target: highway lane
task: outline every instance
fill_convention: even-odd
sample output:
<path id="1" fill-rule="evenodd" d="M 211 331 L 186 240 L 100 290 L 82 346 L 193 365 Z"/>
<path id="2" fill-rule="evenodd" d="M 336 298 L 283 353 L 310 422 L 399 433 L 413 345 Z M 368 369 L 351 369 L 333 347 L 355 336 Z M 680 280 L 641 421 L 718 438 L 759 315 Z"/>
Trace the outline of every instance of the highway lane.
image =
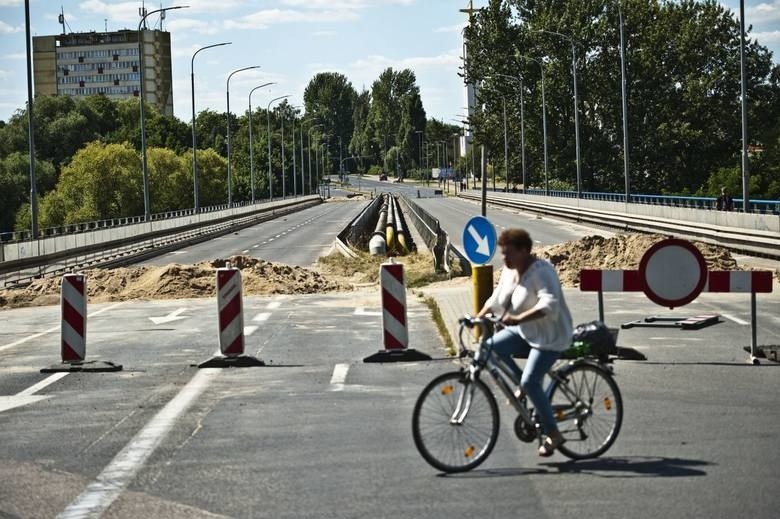
<path id="1" fill-rule="evenodd" d="M 103 311 L 89 322 L 88 357 L 123 363 L 123 372 L 98 374 L 72 373 L 34 393 L 48 398 L 0 412 L 0 512 L 11 517 L 54 517 L 71 505 L 108 471 L 120 490 L 104 517 L 392 517 L 396 518 L 511 517 L 519 512 L 536 517 L 569 517 L 576 512 L 591 517 L 770 517 L 775 511 L 774 495 L 778 482 L 775 426 L 779 417 L 772 397 L 780 388 L 776 365 L 748 366 L 738 345 L 747 343 L 746 327 L 732 320 L 698 331 L 638 328 L 622 331 L 623 344 L 641 347 L 651 360 L 647 362 L 619 362 L 615 367 L 626 407 L 624 427 L 615 446 L 601 459 L 572 464 L 560 456 L 542 460 L 512 435 L 510 409 L 499 399 L 503 425 L 496 450 L 480 469 L 460 476 L 440 477 L 414 450 L 410 430 L 411 411 L 419 391 L 434 375 L 454 368 L 452 361 L 385 365 L 363 364 L 362 359 L 380 348 L 381 325 L 377 290 L 341 294 L 245 298 L 245 325 L 258 327 L 247 336 L 247 352 L 265 360 L 268 367 L 203 372 L 191 366 L 210 357 L 216 348 L 216 313 L 213 299 L 145 301 L 95 305 L 89 311 Z M 3 311 L 4 321 L 15 324 L 0 337 L 0 389 L 3 395 L 16 395 L 47 379 L 37 370 L 54 362 L 58 351 L 57 332 L 8 348 L 4 346 L 57 324 L 56 307 Z M 141 462 L 117 459 L 142 436 L 152 434 L 160 414 L 195 382 L 202 384 L 196 398 L 178 413 L 170 428 Z M 411 345 L 439 357 L 443 348 L 426 310 L 417 298 L 408 298 Z M 658 312 L 659 308 L 634 294 L 611 294 L 605 302 L 614 324 Z M 780 297 L 761 297 L 760 343 L 780 342 Z M 711 301 L 704 297 L 692 304 L 691 312 L 721 311 L 745 320 L 747 307 L 744 295 L 727 295 Z M 577 322 L 593 318 L 593 295 L 567 289 L 566 294 Z M 183 309 L 179 320 L 157 326 L 149 319 Z"/>
<path id="2" fill-rule="evenodd" d="M 174 262 L 185 264 L 189 264 L 242 254 L 268 261 L 279 262 L 297 266 L 311 266 L 328 249 L 337 235 L 365 206 L 368 202 L 364 200 L 345 200 L 326 202 L 316 206 L 290 214 L 204 242 L 196 244 L 138 263 L 142 265 L 152 265 L 159 266 Z"/>

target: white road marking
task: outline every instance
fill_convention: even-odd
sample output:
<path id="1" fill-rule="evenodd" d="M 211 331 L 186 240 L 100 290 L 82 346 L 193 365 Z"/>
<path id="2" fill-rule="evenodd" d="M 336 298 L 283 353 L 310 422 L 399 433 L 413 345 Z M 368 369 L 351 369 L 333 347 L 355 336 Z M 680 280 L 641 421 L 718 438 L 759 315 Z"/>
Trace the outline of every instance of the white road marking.
<path id="1" fill-rule="evenodd" d="M 257 322 L 262 322 L 268 320 L 272 314 L 269 312 L 261 312 L 263 313 L 258 313 L 254 318 L 253 316 L 252 321 Z"/>
<path id="2" fill-rule="evenodd" d="M 178 251 L 173 251 L 168 254 L 175 255 L 186 254 L 190 251 L 184 250 L 176 250 Z"/>
<path id="3" fill-rule="evenodd" d="M 738 318 L 729 314 L 720 314 L 724 317 L 738 324 L 743 325 L 749 325 L 750 323 L 744 320 Z"/>
<path id="4" fill-rule="evenodd" d="M 47 399 L 52 395 L 34 395 L 34 394 L 67 375 L 69 372 L 55 373 L 30 387 L 12 396 L 0 396 L 0 412 L 23 406 Z"/>
<path id="5" fill-rule="evenodd" d="M 53 374 L 41 381 L 17 394 L 17 396 L 32 395 L 64 377 L 69 373 L 67 372 L 61 372 Z"/>
<path id="6" fill-rule="evenodd" d="M 344 384 L 349 368 L 349 364 L 335 364 L 333 372 L 332 377 L 330 382 L 332 391 L 342 391 L 344 388 Z"/>
<path id="7" fill-rule="evenodd" d="M 260 245 L 261 244 L 256 244 L 251 248 L 258 248 Z"/>
<path id="8" fill-rule="evenodd" d="M 249 336 L 253 334 L 258 328 L 259 330 L 259 326 L 245 326 L 243 330 L 244 336 Z"/>
<path id="9" fill-rule="evenodd" d="M 243 254 L 245 254 L 249 252 L 249 249 L 245 249 L 247 250 L 243 250 L 242 253 Z"/>
<path id="10" fill-rule="evenodd" d="M 61 324 L 57 324 L 57 325 L 45 330 L 26 337 L 9 344 L 0 347 L 0 352 L 14 347 L 24 343 L 60 329 Z M 88 317 L 92 317 L 121 305 L 125 302 L 119 302 L 87 315 Z"/>
<path id="11" fill-rule="evenodd" d="M 271 301 L 273 302 L 269 302 L 267 306 L 268 309 L 277 309 L 281 306 L 281 302 L 277 301 Z"/>
<path id="12" fill-rule="evenodd" d="M 64 519 L 101 516 L 123 491 L 170 431 L 177 420 L 201 394 L 222 369 L 201 369 L 190 381 L 117 455 L 89 486 L 65 509 L 56 517 Z"/>

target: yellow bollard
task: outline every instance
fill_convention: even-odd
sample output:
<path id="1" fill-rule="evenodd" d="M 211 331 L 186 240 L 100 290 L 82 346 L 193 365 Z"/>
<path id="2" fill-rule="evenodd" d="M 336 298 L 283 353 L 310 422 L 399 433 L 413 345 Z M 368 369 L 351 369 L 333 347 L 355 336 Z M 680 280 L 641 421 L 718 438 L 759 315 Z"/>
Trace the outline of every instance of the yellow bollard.
<path id="1" fill-rule="evenodd" d="M 474 310 L 475 315 L 481 310 L 484 304 L 491 294 L 493 289 L 493 266 L 489 264 L 487 265 L 472 266 L 472 282 Z M 480 340 L 480 333 L 478 328 L 474 328 L 475 340 Z"/>

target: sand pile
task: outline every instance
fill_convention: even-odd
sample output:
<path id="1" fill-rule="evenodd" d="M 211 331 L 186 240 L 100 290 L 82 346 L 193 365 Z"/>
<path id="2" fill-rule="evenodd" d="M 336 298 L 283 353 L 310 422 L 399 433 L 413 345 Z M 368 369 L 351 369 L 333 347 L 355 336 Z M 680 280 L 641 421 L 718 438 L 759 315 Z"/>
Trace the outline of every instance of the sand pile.
<path id="1" fill-rule="evenodd" d="M 171 264 L 161 267 L 137 267 L 106 269 L 95 268 L 83 271 L 87 278 L 88 301 L 93 302 L 116 301 L 134 299 L 163 299 L 215 297 L 215 268 L 224 267 L 226 260 L 242 271 L 244 295 L 293 294 L 319 293 L 351 289 L 350 285 L 327 279 L 318 272 L 301 267 L 269 262 L 245 256 L 234 256 L 227 260 L 221 259 L 191 265 Z M 61 277 L 37 279 L 26 288 L 0 291 L 0 308 L 57 304 L 59 299 Z"/>
<path id="2" fill-rule="evenodd" d="M 542 248 L 535 250 L 538 256 L 549 260 L 556 267 L 564 287 L 576 287 L 579 283 L 579 273 L 581 269 L 620 270 L 636 270 L 644 253 L 653 244 L 667 237 L 660 235 L 626 234 L 607 238 L 597 235 L 588 236 L 579 240 Z M 709 270 L 740 270 L 728 249 L 699 242 L 693 242 L 702 254 Z"/>

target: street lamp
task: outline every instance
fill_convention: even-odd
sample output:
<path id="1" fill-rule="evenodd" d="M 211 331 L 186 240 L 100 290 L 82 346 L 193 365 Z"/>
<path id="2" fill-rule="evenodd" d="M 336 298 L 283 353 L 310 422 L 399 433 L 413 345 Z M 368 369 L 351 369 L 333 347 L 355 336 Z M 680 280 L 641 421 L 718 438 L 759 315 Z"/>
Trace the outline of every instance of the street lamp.
<path id="1" fill-rule="evenodd" d="M 294 127 L 295 119 L 295 110 L 301 108 L 298 104 L 290 107 L 293 109 L 292 128 L 291 132 L 292 136 L 292 146 L 293 168 L 293 197 L 297 196 L 297 180 L 296 176 L 297 172 L 296 164 L 295 145 L 295 131 Z M 301 162 L 301 167 L 303 167 L 302 164 Z M 302 186 L 303 189 L 303 183 Z"/>
<path id="2" fill-rule="evenodd" d="M 224 42 L 199 48 L 193 55 L 191 61 L 191 69 L 192 113 L 192 151 L 193 155 L 192 162 L 193 177 L 194 197 L 194 209 L 195 213 L 199 213 L 199 181 L 197 169 L 196 144 L 196 132 L 195 123 L 196 119 L 195 106 L 195 93 L 194 70 L 194 60 L 196 55 L 200 52 L 207 49 L 232 44 L 232 42 Z"/>
<path id="3" fill-rule="evenodd" d="M 284 95 L 273 99 L 268 103 L 267 108 L 267 120 L 268 152 L 269 168 L 268 172 L 269 192 L 269 201 L 273 201 L 272 174 L 272 162 L 271 155 L 272 151 L 271 144 L 270 110 L 270 106 L 276 101 L 290 97 L 290 95 Z"/>
<path id="4" fill-rule="evenodd" d="M 622 101 L 623 123 L 624 170 L 625 194 L 625 203 L 628 204 L 630 195 L 629 170 L 629 159 L 627 113 L 626 81 L 625 72 L 625 55 L 624 32 L 624 24 L 621 4 L 621 0 L 618 0 L 618 6 L 620 29 L 620 48 L 621 70 L 621 91 Z"/>
<path id="5" fill-rule="evenodd" d="M 171 7 L 158 9 L 144 14 L 139 22 L 137 31 L 138 39 L 139 63 L 140 93 L 140 115 L 141 137 L 142 159 L 142 166 L 144 197 L 145 221 L 151 220 L 148 169 L 146 146 L 145 125 L 144 100 L 144 70 L 143 37 L 141 33 L 141 26 L 149 15 L 160 12 L 184 8 L 188 8 L 190 6 L 173 6 Z"/>
<path id="6" fill-rule="evenodd" d="M 517 57 L 529 60 L 537 63 L 540 67 L 541 72 L 542 94 L 543 116 L 543 134 L 544 162 L 545 184 L 545 194 L 549 195 L 548 163 L 547 136 L 546 106 L 544 80 L 544 66 L 542 61 L 528 56 L 518 54 Z"/>
<path id="7" fill-rule="evenodd" d="M 311 169 L 311 150 L 312 144 L 311 133 L 314 128 L 326 126 L 322 123 L 314 125 L 310 126 L 308 133 L 308 154 L 309 168 L 308 185 L 311 193 L 312 182 Z M 318 177 L 318 169 L 317 152 L 315 147 L 315 167 Z"/>
<path id="8" fill-rule="evenodd" d="M 418 156 L 419 158 L 418 167 L 421 171 L 422 169 L 422 141 L 423 131 L 421 130 L 415 130 L 414 134 L 418 134 L 418 141 L 419 145 L 418 150 Z"/>
<path id="9" fill-rule="evenodd" d="M 521 137 L 521 163 L 522 175 L 523 193 L 525 194 L 527 185 L 526 176 L 525 144 L 524 133 L 524 89 L 522 76 L 516 77 L 500 73 L 495 75 L 497 76 L 507 78 L 518 82 L 520 87 L 520 97 Z"/>
<path id="10" fill-rule="evenodd" d="M 253 92 L 258 89 L 268 86 L 276 84 L 275 82 L 269 82 L 255 87 L 250 91 L 248 104 L 249 108 L 249 137 L 250 159 L 250 172 L 251 194 L 251 202 L 255 204 L 255 180 L 253 158 L 252 114 L 253 115 L 252 111 L 251 98 Z"/>
<path id="11" fill-rule="evenodd" d="M 576 65 L 575 43 L 572 37 L 554 31 L 542 30 L 538 30 L 538 32 L 556 35 L 568 40 L 571 44 L 572 56 L 573 89 L 574 101 L 575 129 L 576 162 L 577 184 L 577 197 L 581 199 L 581 170 L 580 147 L 579 116 L 578 103 Z M 621 30 L 622 32 L 622 23 Z"/>
<path id="12" fill-rule="evenodd" d="M 226 91 L 227 111 L 227 160 L 228 182 L 228 207 L 232 207 L 232 182 L 231 159 L 230 120 L 229 91 L 229 83 L 232 76 L 237 73 L 243 71 L 260 68 L 260 66 L 250 66 L 233 71 L 228 75 Z"/>

